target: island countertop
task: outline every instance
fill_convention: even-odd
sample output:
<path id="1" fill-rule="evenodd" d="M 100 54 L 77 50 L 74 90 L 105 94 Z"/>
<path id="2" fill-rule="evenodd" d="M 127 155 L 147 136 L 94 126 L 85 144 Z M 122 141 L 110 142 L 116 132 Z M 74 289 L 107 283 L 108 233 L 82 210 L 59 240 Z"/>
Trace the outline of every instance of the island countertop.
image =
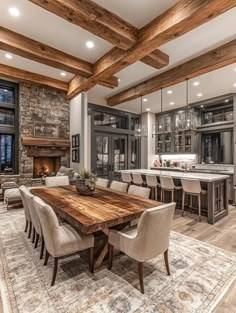
<path id="1" fill-rule="evenodd" d="M 186 172 L 168 171 L 144 169 L 134 169 L 130 170 L 124 170 L 119 172 L 130 173 L 140 173 L 141 175 L 145 175 L 164 176 L 169 176 L 173 178 L 180 179 L 182 178 L 194 180 L 198 180 L 204 182 L 213 182 L 227 179 L 231 178 L 227 175 L 209 174 L 205 173 L 191 172 Z"/>

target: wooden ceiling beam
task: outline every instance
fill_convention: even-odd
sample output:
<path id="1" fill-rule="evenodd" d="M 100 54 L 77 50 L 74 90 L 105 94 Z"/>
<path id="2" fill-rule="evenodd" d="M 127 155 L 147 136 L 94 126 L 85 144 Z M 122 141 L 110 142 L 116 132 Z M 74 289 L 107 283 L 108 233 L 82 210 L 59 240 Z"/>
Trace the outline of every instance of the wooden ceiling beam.
<path id="1" fill-rule="evenodd" d="M 99 79 L 111 76 L 125 68 L 125 67 L 138 61 L 162 45 L 183 35 L 188 32 L 222 14 L 228 10 L 236 6 L 236 0 L 185 0 L 181 0 L 171 8 L 155 19 L 142 29 L 139 34 L 139 42 L 127 51 L 121 51 L 112 49 L 110 54 L 107 54 L 98 61 L 95 67 L 94 75 L 87 80 L 87 85 L 85 82 L 81 85 L 74 85 L 75 87 L 68 95 L 69 98 L 87 89 L 87 86 L 94 85 Z"/>
<path id="2" fill-rule="evenodd" d="M 12 31 L 0 26 L 0 49 L 40 63 L 72 73 L 77 75 L 81 75 L 87 77 L 91 76 L 93 73 L 93 64 L 73 56 L 34 40 Z M 114 77 L 102 79 L 99 83 L 103 86 L 110 88 L 114 88 L 118 86 L 118 78 Z"/>
<path id="3" fill-rule="evenodd" d="M 140 97 L 157 91 L 164 88 L 180 83 L 187 79 L 190 79 L 209 72 L 216 70 L 225 66 L 236 62 L 236 39 L 213 50 L 199 56 L 174 68 L 167 71 L 151 78 L 130 88 L 119 93 L 107 99 L 107 104 L 110 106 L 114 106 Z"/>
<path id="4" fill-rule="evenodd" d="M 126 50 L 132 47 L 138 41 L 139 31 L 138 29 L 126 21 L 122 19 L 117 15 L 111 12 L 94 2 L 90 0 L 29 0 L 33 3 L 43 8 L 52 13 L 57 15 L 66 20 L 85 29 L 86 30 L 107 41 L 113 45 L 121 49 Z M 141 60 L 142 62 L 158 69 L 159 69 L 169 64 L 169 59 L 167 55 L 158 50 Z"/>
<path id="5" fill-rule="evenodd" d="M 0 65 L 0 76 L 7 78 L 14 79 L 22 82 L 33 83 L 43 86 L 48 87 L 54 88 L 62 91 L 67 92 L 68 88 L 68 83 L 64 82 L 51 78 L 41 75 L 30 72 L 12 67 L 7 65 L 1 64 Z"/>

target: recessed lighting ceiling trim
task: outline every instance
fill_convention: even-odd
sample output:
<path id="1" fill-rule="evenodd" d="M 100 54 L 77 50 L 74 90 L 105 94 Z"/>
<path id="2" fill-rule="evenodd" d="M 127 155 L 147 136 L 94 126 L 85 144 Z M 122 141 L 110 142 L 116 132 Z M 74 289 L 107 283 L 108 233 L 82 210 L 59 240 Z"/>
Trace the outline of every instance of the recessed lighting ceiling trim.
<path id="1" fill-rule="evenodd" d="M 20 12 L 18 8 L 14 7 L 10 7 L 8 10 L 9 14 L 14 17 L 18 17 L 20 14 Z"/>

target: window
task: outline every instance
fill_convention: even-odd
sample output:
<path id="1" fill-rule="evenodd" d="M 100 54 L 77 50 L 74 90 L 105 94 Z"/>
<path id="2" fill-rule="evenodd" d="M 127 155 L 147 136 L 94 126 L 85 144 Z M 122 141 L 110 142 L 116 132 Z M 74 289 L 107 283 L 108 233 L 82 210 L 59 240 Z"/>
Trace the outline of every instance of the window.
<path id="1" fill-rule="evenodd" d="M 17 173 L 17 168 L 16 164 L 18 147 L 18 128 L 18 122 L 17 118 L 18 114 L 18 107 L 17 103 L 18 99 L 18 85 L 8 82 L 0 80 L 0 175 L 8 175 Z"/>

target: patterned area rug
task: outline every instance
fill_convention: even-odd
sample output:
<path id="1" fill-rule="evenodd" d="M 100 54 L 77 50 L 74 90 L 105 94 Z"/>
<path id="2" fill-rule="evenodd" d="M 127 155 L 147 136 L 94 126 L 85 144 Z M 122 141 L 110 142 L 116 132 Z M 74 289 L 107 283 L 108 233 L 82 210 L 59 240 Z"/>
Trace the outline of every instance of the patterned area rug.
<path id="1" fill-rule="evenodd" d="M 40 247 L 35 250 L 23 230 L 24 226 L 24 217 L 22 209 L 7 211 L 1 207 L 0 212 L 0 283 L 1 301 L 4 308 L 4 313 L 18 312 L 23 313 L 83 313 L 152 313 L 204 313 L 211 312 L 227 291 L 236 277 L 236 256 L 231 253 L 221 250 L 215 247 L 179 234 L 172 231 L 170 247 L 171 276 L 167 276 L 162 256 L 146 263 L 144 272 L 145 294 L 140 294 L 136 263 L 124 255 L 115 256 L 112 271 L 108 271 L 105 266 L 96 271 L 94 275 L 90 274 L 88 270 L 87 253 L 78 255 L 59 261 L 59 270 L 55 286 L 49 287 L 52 273 L 52 258 L 46 267 L 42 265 L 43 261 L 38 259 Z"/>

